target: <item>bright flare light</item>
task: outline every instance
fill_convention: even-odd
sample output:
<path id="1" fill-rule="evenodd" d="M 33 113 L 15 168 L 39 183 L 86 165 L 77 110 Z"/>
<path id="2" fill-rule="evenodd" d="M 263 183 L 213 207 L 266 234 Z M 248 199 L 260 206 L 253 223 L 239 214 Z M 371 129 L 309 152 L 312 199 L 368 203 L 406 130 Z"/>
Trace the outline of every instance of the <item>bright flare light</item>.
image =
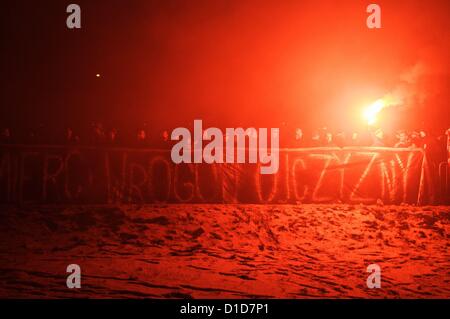
<path id="1" fill-rule="evenodd" d="M 368 125 L 373 125 L 376 123 L 378 114 L 382 109 L 386 107 L 386 103 L 383 99 L 379 99 L 367 107 L 364 111 L 363 115 L 364 117 L 367 121 Z"/>

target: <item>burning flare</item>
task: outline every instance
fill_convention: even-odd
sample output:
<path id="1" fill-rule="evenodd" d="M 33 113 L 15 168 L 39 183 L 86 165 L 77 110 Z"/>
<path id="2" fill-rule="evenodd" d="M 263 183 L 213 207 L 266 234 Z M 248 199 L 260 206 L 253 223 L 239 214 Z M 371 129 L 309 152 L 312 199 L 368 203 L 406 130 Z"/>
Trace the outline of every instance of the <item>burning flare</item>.
<path id="1" fill-rule="evenodd" d="M 384 97 L 377 100 L 364 109 L 363 116 L 367 121 L 368 125 L 374 125 L 377 121 L 377 117 L 380 112 L 384 109 L 393 106 L 398 106 L 403 105 L 404 100 L 399 92 L 385 95 Z"/>
<path id="2" fill-rule="evenodd" d="M 387 106 L 386 102 L 382 99 L 378 99 L 370 105 L 365 109 L 363 114 L 365 119 L 367 120 L 368 125 L 373 125 L 375 124 L 377 120 L 377 116 L 380 111 Z"/>

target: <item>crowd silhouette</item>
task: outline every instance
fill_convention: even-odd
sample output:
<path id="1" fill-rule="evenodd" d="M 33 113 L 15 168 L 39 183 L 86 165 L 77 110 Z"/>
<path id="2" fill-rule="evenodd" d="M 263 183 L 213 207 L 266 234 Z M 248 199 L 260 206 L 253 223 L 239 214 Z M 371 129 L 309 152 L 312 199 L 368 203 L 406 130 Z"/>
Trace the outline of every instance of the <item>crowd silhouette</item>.
<path id="1" fill-rule="evenodd" d="M 37 144 L 70 145 L 111 146 L 130 147 L 169 148 L 174 144 L 170 139 L 170 130 L 168 129 L 158 131 L 150 128 L 146 125 L 138 126 L 134 129 L 123 132 L 115 127 L 106 127 L 100 122 L 93 122 L 88 129 L 78 131 L 72 127 L 68 126 L 56 132 L 41 124 L 37 128 L 24 130 L 14 130 L 9 127 L 2 127 L 0 133 L 0 144 Z M 370 128 L 360 131 L 333 131 L 324 127 L 307 132 L 301 128 L 286 130 L 280 129 L 280 147 L 302 148 L 307 147 L 333 147 L 366 146 L 403 148 L 420 148 L 430 150 L 447 152 L 450 129 L 440 134 L 432 134 L 424 130 L 409 131 L 405 130 L 398 130 L 393 133 L 387 133 L 381 129 Z"/>

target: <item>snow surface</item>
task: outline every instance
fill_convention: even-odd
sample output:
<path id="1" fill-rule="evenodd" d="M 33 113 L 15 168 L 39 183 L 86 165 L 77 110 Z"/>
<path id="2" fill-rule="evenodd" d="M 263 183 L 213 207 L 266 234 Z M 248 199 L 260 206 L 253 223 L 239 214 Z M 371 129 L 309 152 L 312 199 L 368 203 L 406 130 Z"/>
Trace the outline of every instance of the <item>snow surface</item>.
<path id="1" fill-rule="evenodd" d="M 0 213 L 0 298 L 56 298 L 78 297 L 101 298 L 352 298 L 450 298 L 450 257 L 449 250 L 450 206 L 371 206 L 339 204 L 271 205 L 173 204 L 169 205 L 76 206 L 1 207 Z M 66 284 L 66 266 L 73 263 L 81 265 L 81 289 L 67 289 Z M 382 288 L 369 290 L 366 285 L 367 276 L 366 267 L 374 262 L 381 267 Z"/>

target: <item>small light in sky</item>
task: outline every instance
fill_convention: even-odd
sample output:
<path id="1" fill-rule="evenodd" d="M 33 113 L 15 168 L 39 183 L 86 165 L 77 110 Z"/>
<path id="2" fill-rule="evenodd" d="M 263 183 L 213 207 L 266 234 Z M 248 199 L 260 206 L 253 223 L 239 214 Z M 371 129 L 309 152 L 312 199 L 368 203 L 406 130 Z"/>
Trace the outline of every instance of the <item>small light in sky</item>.
<path id="1" fill-rule="evenodd" d="M 96 75 L 97 78 L 100 78 L 100 74 L 98 72 Z"/>

